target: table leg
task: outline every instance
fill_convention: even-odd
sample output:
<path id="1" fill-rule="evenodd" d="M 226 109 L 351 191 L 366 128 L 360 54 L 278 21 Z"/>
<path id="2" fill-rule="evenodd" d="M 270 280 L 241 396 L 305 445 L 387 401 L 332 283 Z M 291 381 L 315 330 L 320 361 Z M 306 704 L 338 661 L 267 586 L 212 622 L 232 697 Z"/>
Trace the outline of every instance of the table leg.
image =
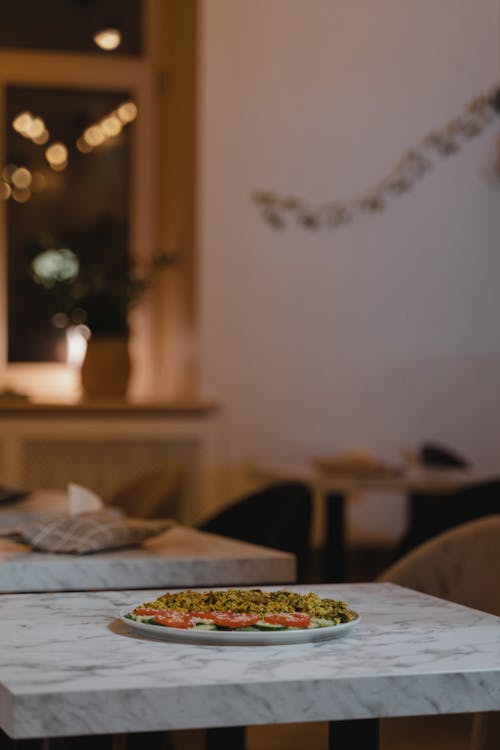
<path id="1" fill-rule="evenodd" d="M 43 746 L 43 740 L 14 740 L 10 738 L 0 729 L 0 750 L 42 750 Z"/>
<path id="2" fill-rule="evenodd" d="M 233 727 L 210 729 L 206 730 L 205 750 L 245 750 L 246 742 L 246 729 L 243 725 L 237 727 Z"/>
<path id="3" fill-rule="evenodd" d="M 122 747 L 126 750 L 143 750 L 144 748 L 148 748 L 148 750 L 173 750 L 173 746 L 171 734 L 167 732 L 150 732 L 148 733 L 133 733 L 124 736 Z"/>
<path id="4" fill-rule="evenodd" d="M 324 572 L 325 582 L 330 583 L 334 583 L 345 582 L 347 575 L 347 570 L 345 528 L 345 496 L 338 493 L 330 493 L 326 495 L 326 531 Z"/>
<path id="5" fill-rule="evenodd" d="M 378 750 L 379 746 L 379 719 L 365 719 L 363 720 L 353 720 L 333 721 L 329 722 L 329 742 L 328 746 L 329 750 L 342 750 L 346 748 L 352 748 L 352 750 Z"/>
<path id="6" fill-rule="evenodd" d="M 90 746 L 94 750 L 113 750 L 114 735 L 93 735 L 89 736 L 80 736 L 53 738 L 45 740 L 44 750 L 88 750 Z"/>

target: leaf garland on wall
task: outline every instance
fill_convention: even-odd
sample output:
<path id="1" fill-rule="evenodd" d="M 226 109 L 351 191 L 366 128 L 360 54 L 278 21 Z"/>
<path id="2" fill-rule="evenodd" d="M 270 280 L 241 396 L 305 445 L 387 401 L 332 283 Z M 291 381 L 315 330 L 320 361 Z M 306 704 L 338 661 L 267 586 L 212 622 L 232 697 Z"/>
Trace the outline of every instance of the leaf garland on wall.
<path id="1" fill-rule="evenodd" d="M 297 223 L 307 229 L 336 228 L 350 223 L 358 214 L 374 214 L 384 211 L 392 198 L 405 194 L 411 190 L 418 181 L 432 169 L 436 157 L 446 157 L 457 153 L 467 142 L 480 135 L 494 118 L 495 114 L 500 114 L 500 88 L 496 88 L 493 93 L 476 97 L 466 105 L 462 114 L 449 122 L 442 129 L 431 132 L 424 137 L 417 146 L 405 152 L 389 174 L 381 181 L 359 197 L 349 200 L 335 200 L 315 205 L 311 205 L 299 198 L 280 195 L 270 191 L 256 191 L 251 198 L 259 206 L 262 218 L 273 228 L 282 229 L 286 227 L 290 219 L 294 219 Z"/>

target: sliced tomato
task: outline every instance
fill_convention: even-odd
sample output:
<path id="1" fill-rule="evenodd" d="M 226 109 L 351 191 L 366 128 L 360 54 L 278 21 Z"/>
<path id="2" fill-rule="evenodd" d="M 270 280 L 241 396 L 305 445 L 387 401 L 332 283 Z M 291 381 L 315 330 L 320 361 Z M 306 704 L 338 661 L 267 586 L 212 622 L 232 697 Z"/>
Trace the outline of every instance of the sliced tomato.
<path id="1" fill-rule="evenodd" d="M 168 610 L 165 610 L 160 613 L 155 613 L 154 618 L 155 622 L 166 627 L 187 629 L 194 624 L 194 620 L 191 614 Z"/>
<path id="2" fill-rule="evenodd" d="M 158 609 L 145 607 L 139 607 L 134 610 L 133 614 L 140 616 L 153 616 L 157 614 L 162 614 L 160 613 L 165 612 L 165 610 Z"/>
<path id="3" fill-rule="evenodd" d="M 278 613 L 274 614 L 265 615 L 263 619 L 266 622 L 270 624 L 279 625 L 294 628 L 306 628 L 310 625 L 311 617 L 308 613 Z"/>
<path id="4" fill-rule="evenodd" d="M 213 613 L 213 620 L 217 626 L 228 628 L 239 628 L 248 627 L 255 624 L 260 619 L 259 615 L 246 613 L 236 613 L 229 612 L 225 613 Z"/>

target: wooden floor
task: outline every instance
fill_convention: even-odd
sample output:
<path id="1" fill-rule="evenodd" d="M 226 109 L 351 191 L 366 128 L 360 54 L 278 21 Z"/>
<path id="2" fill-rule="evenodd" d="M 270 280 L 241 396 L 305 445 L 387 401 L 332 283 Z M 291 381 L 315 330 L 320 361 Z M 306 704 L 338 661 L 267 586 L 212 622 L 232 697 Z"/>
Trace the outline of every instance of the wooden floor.
<path id="1" fill-rule="evenodd" d="M 383 720 L 381 723 L 380 750 L 461 750 L 467 750 L 472 718 L 468 715 L 458 715 L 451 717 L 426 717 Z M 253 727 L 247 728 L 247 750 L 328 750 L 328 723 L 323 723 L 296 724 Z M 197 731 L 173 732 L 173 750 L 204 750 L 204 740 L 203 733 Z M 353 748 L 350 750 L 362 750 L 362 748 Z"/>
<path id="2" fill-rule="evenodd" d="M 446 717 L 384 720 L 381 724 L 381 750 L 417 750 L 425 747 L 426 750 L 467 750 L 470 727 L 470 716 L 458 716 L 450 718 Z M 328 750 L 328 725 L 324 723 L 313 723 L 311 724 L 277 725 L 273 727 L 253 727 L 248 730 L 247 750 Z M 363 750 L 357 748 L 351 750 Z"/>

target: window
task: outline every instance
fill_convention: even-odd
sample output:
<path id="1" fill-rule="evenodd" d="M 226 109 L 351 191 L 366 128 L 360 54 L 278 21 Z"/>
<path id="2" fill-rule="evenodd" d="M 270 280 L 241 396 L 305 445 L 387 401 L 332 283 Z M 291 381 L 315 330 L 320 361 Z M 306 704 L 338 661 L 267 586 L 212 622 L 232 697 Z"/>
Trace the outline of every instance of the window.
<path id="1" fill-rule="evenodd" d="M 128 232 L 131 128 L 135 117 L 135 106 L 126 92 L 6 86 L 6 164 L 3 169 L 1 186 L 6 196 L 7 232 L 8 314 L 8 362 L 67 361 L 65 330 L 68 324 L 86 324 L 85 289 L 69 295 L 82 264 L 92 264 L 92 273 L 98 275 L 101 257 L 120 267 L 126 267 L 129 250 Z M 29 137 L 30 132 L 48 135 Z M 83 288 L 85 278 L 78 284 Z"/>
<path id="2" fill-rule="evenodd" d="M 65 341 L 57 314 L 64 311 L 50 286 L 50 275 L 71 273 L 83 245 L 92 243 L 97 235 L 120 251 L 142 261 L 157 250 L 155 205 L 154 134 L 155 84 L 146 31 L 151 25 L 152 0 L 66 0 L 3 0 L 0 11 L 0 198 L 0 285 L 8 293 L 0 295 L 0 365 L 6 385 L 37 391 L 50 362 L 50 391 L 38 396 L 71 395 L 75 380 L 65 364 Z M 117 48 L 99 48 L 94 38 L 99 31 L 117 30 L 120 40 Z M 105 135 L 104 142 L 86 142 L 84 134 L 96 124 Z M 140 352 L 154 358 L 154 346 L 145 332 L 140 343 Z M 136 379 L 147 389 L 146 357 L 138 358 L 145 372 Z M 32 127 L 25 132 L 17 117 L 28 112 Z M 119 116 L 122 105 L 128 105 L 133 116 Z"/>
<path id="3" fill-rule="evenodd" d="M 92 53 L 100 51 L 105 54 L 112 50 L 117 55 L 126 54 L 139 55 L 142 45 L 141 35 L 142 17 L 140 0 L 2 0 L 0 7 L 0 48 L 5 48 Z"/>

